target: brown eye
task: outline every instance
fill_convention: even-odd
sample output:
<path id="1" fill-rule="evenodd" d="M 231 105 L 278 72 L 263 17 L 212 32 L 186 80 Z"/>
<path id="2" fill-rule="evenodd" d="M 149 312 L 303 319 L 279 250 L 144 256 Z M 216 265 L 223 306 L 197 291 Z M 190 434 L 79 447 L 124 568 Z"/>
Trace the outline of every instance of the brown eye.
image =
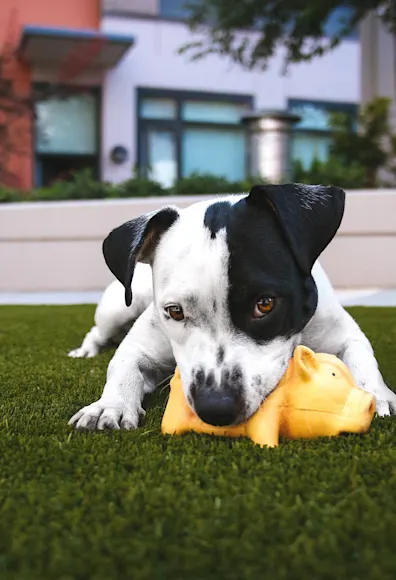
<path id="1" fill-rule="evenodd" d="M 254 309 L 253 316 L 256 318 L 261 318 L 270 313 L 273 309 L 275 305 L 275 301 L 273 298 L 265 297 L 259 300 L 256 304 Z"/>
<path id="2" fill-rule="evenodd" d="M 171 305 L 164 308 L 167 313 L 173 320 L 178 321 L 182 321 L 184 318 L 184 313 L 182 308 L 178 305 Z"/>

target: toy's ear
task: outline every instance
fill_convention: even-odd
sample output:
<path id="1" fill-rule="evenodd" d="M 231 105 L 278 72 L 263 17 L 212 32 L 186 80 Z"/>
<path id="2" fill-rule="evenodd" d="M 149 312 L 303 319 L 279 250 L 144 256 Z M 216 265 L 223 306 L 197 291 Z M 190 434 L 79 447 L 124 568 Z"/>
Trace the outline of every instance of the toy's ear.
<path id="1" fill-rule="evenodd" d="M 300 269 L 306 274 L 310 274 L 313 264 L 335 235 L 340 225 L 343 216 L 345 204 L 345 192 L 340 188 L 333 186 L 329 186 L 294 184 L 285 184 L 283 185 L 257 185 L 252 188 L 247 199 L 247 203 L 262 207 L 265 206 L 269 207 L 274 211 L 281 229 Z"/>
<path id="2" fill-rule="evenodd" d="M 298 345 L 295 350 L 293 357 L 296 367 L 297 371 L 301 377 L 305 380 L 309 380 L 317 370 L 318 366 L 317 360 L 314 352 L 310 349 L 304 346 Z"/>
<path id="3" fill-rule="evenodd" d="M 151 264 L 156 247 L 162 235 L 179 217 L 179 211 L 171 206 L 158 211 L 143 215 L 124 224 L 111 231 L 104 241 L 102 248 L 106 264 L 114 275 L 125 287 L 125 302 L 128 307 L 132 301 L 132 294 L 131 285 L 136 262 L 141 262 Z"/>

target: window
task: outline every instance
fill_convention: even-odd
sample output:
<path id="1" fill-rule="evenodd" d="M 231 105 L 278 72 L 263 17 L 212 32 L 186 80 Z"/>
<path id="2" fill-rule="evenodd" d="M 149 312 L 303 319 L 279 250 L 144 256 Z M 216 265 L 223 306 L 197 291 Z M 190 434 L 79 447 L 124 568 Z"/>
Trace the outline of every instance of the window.
<path id="1" fill-rule="evenodd" d="M 329 125 L 330 114 L 334 112 L 342 112 L 347 114 L 356 119 L 357 113 L 357 105 L 349 103 L 329 103 L 317 101 L 310 101 L 290 99 L 288 105 L 291 112 L 298 115 L 302 118 L 294 127 L 294 131 L 292 143 L 292 156 L 293 160 L 299 160 L 305 169 L 309 169 L 315 159 L 322 161 L 326 161 L 330 153 L 331 139 L 331 131 Z"/>
<path id="2" fill-rule="evenodd" d="M 93 92 L 89 92 L 82 94 L 75 94 L 64 98 L 54 97 L 36 103 L 35 151 L 36 155 L 36 185 L 47 185 L 58 179 L 68 179 L 73 172 L 88 167 L 96 174 L 98 167 L 98 94 Z"/>
<path id="3" fill-rule="evenodd" d="M 247 137 L 246 130 L 240 122 L 242 116 L 252 108 L 252 98 L 248 96 L 213 95 L 209 93 L 187 93 L 167 91 L 153 91 L 149 89 L 140 89 L 138 93 L 139 126 L 138 163 L 148 176 L 158 181 L 165 187 L 170 187 L 176 179 L 196 173 L 217 175 L 232 181 L 242 180 L 246 177 L 247 154 Z"/>

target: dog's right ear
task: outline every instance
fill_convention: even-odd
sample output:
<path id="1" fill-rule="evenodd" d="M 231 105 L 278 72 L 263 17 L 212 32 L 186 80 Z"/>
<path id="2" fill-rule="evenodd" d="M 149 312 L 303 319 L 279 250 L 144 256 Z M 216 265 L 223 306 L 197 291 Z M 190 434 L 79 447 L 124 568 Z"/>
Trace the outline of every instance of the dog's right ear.
<path id="1" fill-rule="evenodd" d="M 167 207 L 161 210 L 144 215 L 129 221 L 113 230 L 106 238 L 103 243 L 103 254 L 107 265 L 114 275 L 125 287 L 125 302 L 128 307 L 132 302 L 132 294 L 131 285 L 136 262 L 141 262 L 151 264 L 155 249 L 162 235 L 179 217 L 179 211 L 173 207 Z"/>

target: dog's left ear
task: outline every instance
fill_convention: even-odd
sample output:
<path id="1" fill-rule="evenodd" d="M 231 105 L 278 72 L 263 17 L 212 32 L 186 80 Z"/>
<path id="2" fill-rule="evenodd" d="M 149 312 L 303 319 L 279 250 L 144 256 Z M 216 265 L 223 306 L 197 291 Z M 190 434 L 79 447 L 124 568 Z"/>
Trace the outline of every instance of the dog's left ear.
<path id="1" fill-rule="evenodd" d="M 132 298 L 131 285 L 136 263 L 141 262 L 151 264 L 156 247 L 165 231 L 169 229 L 179 217 L 179 212 L 176 208 L 169 206 L 157 211 L 143 215 L 127 222 L 111 231 L 104 241 L 102 247 L 106 264 L 114 275 L 125 287 L 125 302 L 127 306 L 131 306 Z"/>
<path id="2" fill-rule="evenodd" d="M 253 186 L 247 198 L 247 204 L 252 205 L 271 208 L 276 215 L 279 225 L 294 256 L 301 270 L 308 275 L 317 259 L 333 238 L 338 230 L 343 216 L 345 204 L 345 192 L 340 188 L 333 186 L 329 186 L 294 184 L 286 184 L 282 185 L 261 185 Z"/>

